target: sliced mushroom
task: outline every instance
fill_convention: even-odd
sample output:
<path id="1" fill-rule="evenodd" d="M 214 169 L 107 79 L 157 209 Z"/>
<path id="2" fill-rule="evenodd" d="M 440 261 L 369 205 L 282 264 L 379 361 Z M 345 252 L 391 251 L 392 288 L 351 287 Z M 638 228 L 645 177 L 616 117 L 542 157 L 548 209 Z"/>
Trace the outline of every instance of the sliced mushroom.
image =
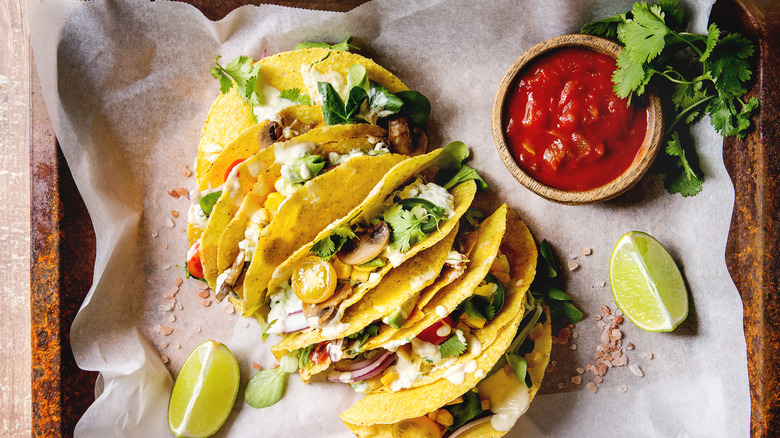
<path id="1" fill-rule="evenodd" d="M 400 154 L 409 155 L 414 151 L 411 132 L 406 117 L 399 117 L 388 121 L 388 139 L 392 144 L 395 152 Z"/>
<path id="2" fill-rule="evenodd" d="M 349 297 L 352 293 L 352 288 L 348 283 L 344 283 L 344 285 L 340 288 L 327 300 L 321 303 L 312 304 L 304 303 L 303 306 L 303 312 L 306 319 L 308 321 L 313 318 L 318 318 L 318 326 L 322 327 L 335 317 L 340 303 Z"/>
<path id="3" fill-rule="evenodd" d="M 337 256 L 344 264 L 351 265 L 357 265 L 365 263 L 375 258 L 380 255 L 389 242 L 391 231 L 389 226 L 386 222 L 382 221 L 373 227 L 358 233 L 356 237 L 342 247 Z"/>
<path id="4" fill-rule="evenodd" d="M 283 129 L 281 125 L 275 121 L 271 121 L 261 129 L 258 133 L 258 145 L 260 150 L 264 149 L 279 140 L 283 135 Z"/>
<path id="5" fill-rule="evenodd" d="M 307 132 L 312 129 L 312 125 L 305 124 L 298 119 L 294 119 L 288 128 L 295 136 L 303 134 Z"/>
<path id="6" fill-rule="evenodd" d="M 415 127 L 413 131 L 413 138 L 414 150 L 410 155 L 415 156 L 425 154 L 427 151 L 427 136 L 423 130 L 419 128 Z"/>
<path id="7" fill-rule="evenodd" d="M 218 286 L 218 290 L 215 295 L 215 299 L 220 302 L 227 296 L 235 284 L 243 270 L 245 263 L 245 250 L 241 249 L 232 265 L 228 268 L 225 280 Z"/>

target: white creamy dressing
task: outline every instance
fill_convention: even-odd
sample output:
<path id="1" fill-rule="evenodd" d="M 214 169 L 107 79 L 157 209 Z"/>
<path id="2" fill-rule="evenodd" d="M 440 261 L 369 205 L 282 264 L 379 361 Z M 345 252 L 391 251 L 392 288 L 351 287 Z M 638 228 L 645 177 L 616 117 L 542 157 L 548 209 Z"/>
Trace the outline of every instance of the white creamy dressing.
<path id="1" fill-rule="evenodd" d="M 479 340 L 475 337 L 470 337 L 468 344 L 468 349 L 469 353 L 476 357 L 480 355 L 482 351 L 482 346 Z"/>
<path id="2" fill-rule="evenodd" d="M 381 274 L 375 272 L 371 272 L 369 275 L 368 280 L 369 283 L 373 283 L 379 281 L 381 277 Z"/>
<path id="3" fill-rule="evenodd" d="M 343 306 L 340 307 L 335 316 L 328 323 L 321 327 L 322 332 L 322 336 L 328 338 L 333 339 L 341 337 L 340 335 L 349 329 L 349 325 L 341 322 L 344 312 Z"/>
<path id="4" fill-rule="evenodd" d="M 202 210 L 199 202 L 201 198 L 211 193 L 223 190 L 223 185 L 219 186 L 219 187 L 202 191 L 197 191 L 197 189 L 191 190 L 189 195 L 191 204 L 188 210 L 188 223 L 204 229 L 208 226 L 209 218 Z"/>
<path id="5" fill-rule="evenodd" d="M 341 96 L 342 100 L 346 100 L 349 91 L 343 76 L 338 72 L 334 71 L 330 71 L 326 73 L 322 73 L 311 64 L 302 64 L 300 70 L 303 81 L 314 104 L 318 105 L 322 105 L 322 98 L 319 93 L 318 82 L 326 82 L 331 84 L 336 92 Z"/>
<path id="6" fill-rule="evenodd" d="M 490 402 L 490 410 L 495 414 L 491 420 L 491 425 L 495 430 L 504 432 L 510 430 L 520 416 L 526 412 L 530 404 L 530 390 L 518 379 L 514 373 L 510 375 L 503 368 L 478 384 L 478 388 L 481 398 L 488 398 Z"/>
<path id="7" fill-rule="evenodd" d="M 227 278 L 228 274 L 228 270 L 218 275 L 217 279 L 216 280 L 216 284 L 215 291 L 219 292 L 221 288 Z"/>
<path id="8" fill-rule="evenodd" d="M 390 390 L 394 392 L 403 389 L 411 387 L 411 385 L 421 377 L 421 373 L 417 364 L 408 360 L 402 355 L 398 355 L 396 364 L 394 365 L 399 378 L 390 383 Z"/>
<path id="9" fill-rule="evenodd" d="M 203 154 L 204 152 L 203 158 L 210 163 L 213 163 L 217 158 L 223 149 L 223 146 L 217 143 L 213 142 L 208 144 L 203 147 Z"/>
<path id="10" fill-rule="evenodd" d="M 442 318 L 446 317 L 449 313 L 446 308 L 442 305 L 438 305 L 435 309 L 435 313 L 438 314 L 436 315 Z"/>
<path id="11" fill-rule="evenodd" d="M 274 189 L 286 198 L 288 197 L 300 189 L 303 185 L 299 183 L 292 183 L 287 179 L 283 177 L 278 179 L 274 184 Z"/>
<path id="12" fill-rule="evenodd" d="M 341 360 L 343 356 L 342 346 L 333 342 L 329 342 L 326 347 L 326 350 L 333 363 L 337 362 Z"/>
<path id="13" fill-rule="evenodd" d="M 250 159 L 246 161 L 246 166 L 252 178 L 257 178 L 260 173 L 265 171 L 267 168 L 263 161 L 256 159 Z"/>
<path id="14" fill-rule="evenodd" d="M 224 184 L 225 190 L 228 194 L 231 200 L 235 203 L 239 203 L 243 198 L 243 192 L 241 182 L 241 180 L 238 176 L 240 169 L 244 165 L 239 165 L 232 168 Z"/>
<path id="15" fill-rule="evenodd" d="M 387 245 L 382 252 L 382 256 L 388 259 L 388 260 L 392 265 L 394 267 L 398 266 L 404 262 L 405 254 L 392 247 L 392 245 Z"/>
<path id="16" fill-rule="evenodd" d="M 305 154 L 313 152 L 317 145 L 317 143 L 301 141 L 303 142 L 288 141 L 290 142 L 278 143 L 274 147 L 275 162 L 283 165 L 291 163 L 295 160 L 304 156 Z"/>
<path id="17" fill-rule="evenodd" d="M 278 291 L 270 295 L 270 310 L 267 319 L 269 322 L 276 321 L 267 328 L 266 333 L 275 334 L 280 334 L 284 332 L 284 319 L 291 313 L 298 311 L 303 311 L 302 302 L 295 294 L 290 286 L 289 282 L 284 282 L 279 287 Z"/>
<path id="18" fill-rule="evenodd" d="M 408 185 L 398 194 L 400 199 L 413 198 L 419 198 L 427 200 L 444 209 L 447 219 L 451 218 L 455 215 L 454 206 L 454 196 L 448 192 L 445 188 L 434 183 L 424 183 L 419 177 L 416 181 Z"/>
<path id="19" fill-rule="evenodd" d="M 452 332 L 451 328 L 448 324 L 444 324 L 438 328 L 436 332 L 436 335 L 440 337 L 445 337 L 449 336 Z"/>
<path id="20" fill-rule="evenodd" d="M 414 356 L 418 356 L 430 362 L 435 364 L 439 364 L 442 360 L 441 354 L 438 346 L 428 342 L 416 338 L 411 339 L 412 347 L 412 351 Z"/>
<path id="21" fill-rule="evenodd" d="M 265 120 L 275 120 L 278 116 L 279 112 L 288 107 L 295 105 L 295 103 L 287 99 L 281 98 L 280 91 L 266 82 L 264 75 L 260 74 L 258 77 L 258 83 L 255 84 L 255 89 L 258 93 L 260 104 L 253 106 L 253 112 L 257 121 L 261 122 Z"/>
<path id="22" fill-rule="evenodd" d="M 383 343 L 380 347 L 390 351 L 394 352 L 401 346 L 408 344 L 412 340 L 408 338 L 403 338 L 399 340 L 386 341 L 388 342 Z"/>
<path id="23" fill-rule="evenodd" d="M 454 365 L 447 368 L 443 375 L 443 377 L 452 383 L 452 384 L 459 385 L 463 383 L 465 379 L 466 374 L 470 373 L 474 373 L 477 369 L 477 364 L 476 360 L 471 360 L 471 361 Z"/>

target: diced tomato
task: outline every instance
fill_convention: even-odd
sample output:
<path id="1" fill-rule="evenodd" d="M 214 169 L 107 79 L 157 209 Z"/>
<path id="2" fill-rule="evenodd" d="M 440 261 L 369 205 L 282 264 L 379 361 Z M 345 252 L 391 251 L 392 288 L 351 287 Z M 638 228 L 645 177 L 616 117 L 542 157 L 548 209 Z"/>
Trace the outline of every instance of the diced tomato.
<path id="1" fill-rule="evenodd" d="M 455 324 L 450 316 L 446 316 L 423 331 L 416 337 L 423 341 L 438 345 L 440 344 L 450 337 L 452 330 L 449 330 L 445 336 L 441 336 L 437 333 L 441 327 L 442 327 L 446 324 L 451 329 Z"/>
<path id="2" fill-rule="evenodd" d="M 204 277 L 201 257 L 201 253 L 200 246 L 202 241 L 198 240 L 192 246 L 188 252 L 187 268 L 189 272 L 193 277 L 202 278 Z"/>
<path id="3" fill-rule="evenodd" d="M 319 343 L 312 351 L 310 357 L 310 361 L 311 361 L 317 364 L 321 364 L 325 362 L 329 356 L 327 350 L 327 346 L 330 341 L 324 341 Z"/>
<path id="4" fill-rule="evenodd" d="M 232 170 L 238 165 L 244 161 L 246 160 L 242 159 L 237 159 L 229 166 L 226 172 L 224 177 L 224 181 L 228 181 L 227 180 Z"/>

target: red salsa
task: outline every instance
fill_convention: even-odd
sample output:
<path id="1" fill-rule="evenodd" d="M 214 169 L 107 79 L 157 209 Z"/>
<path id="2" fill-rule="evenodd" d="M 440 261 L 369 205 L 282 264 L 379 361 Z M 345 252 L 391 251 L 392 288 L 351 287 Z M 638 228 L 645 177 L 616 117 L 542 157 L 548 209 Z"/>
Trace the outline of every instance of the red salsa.
<path id="1" fill-rule="evenodd" d="M 615 60 L 607 55 L 583 49 L 561 49 L 546 55 L 521 72 L 508 93 L 503 117 L 506 137 L 509 148 L 519 166 L 535 179 L 548 186 L 566 190 L 585 191 L 599 187 L 614 180 L 630 167 L 643 141 L 647 128 L 647 110 L 636 105 L 627 106 L 626 100 L 615 96 L 611 77 L 616 67 Z"/>

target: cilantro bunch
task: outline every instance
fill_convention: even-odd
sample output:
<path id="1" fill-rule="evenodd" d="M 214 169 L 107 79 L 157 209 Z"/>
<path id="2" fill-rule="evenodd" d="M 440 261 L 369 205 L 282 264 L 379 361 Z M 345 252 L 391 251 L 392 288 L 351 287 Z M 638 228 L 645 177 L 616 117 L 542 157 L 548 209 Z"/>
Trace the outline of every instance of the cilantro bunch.
<path id="1" fill-rule="evenodd" d="M 625 47 L 617 59 L 617 68 L 613 76 L 614 90 L 619 97 L 631 99 L 633 95 L 642 96 L 650 82 L 656 80 L 671 85 L 665 98 L 674 109 L 674 116 L 666 131 L 667 190 L 671 193 L 679 193 L 685 196 L 693 196 L 701 191 L 704 177 L 698 167 L 698 158 L 693 148 L 683 144 L 679 131 L 681 123 L 689 124 L 708 114 L 714 128 L 722 135 L 743 138 L 751 126 L 750 115 L 758 106 L 757 98 L 744 99 L 751 74 L 749 58 L 754 54 L 754 48 L 750 41 L 735 33 L 723 34 L 714 23 L 709 26 L 707 36 L 684 32 L 684 16 L 678 0 L 660 0 L 652 6 L 645 2 L 637 2 L 630 11 L 583 25 L 580 32 L 619 40 Z"/>

